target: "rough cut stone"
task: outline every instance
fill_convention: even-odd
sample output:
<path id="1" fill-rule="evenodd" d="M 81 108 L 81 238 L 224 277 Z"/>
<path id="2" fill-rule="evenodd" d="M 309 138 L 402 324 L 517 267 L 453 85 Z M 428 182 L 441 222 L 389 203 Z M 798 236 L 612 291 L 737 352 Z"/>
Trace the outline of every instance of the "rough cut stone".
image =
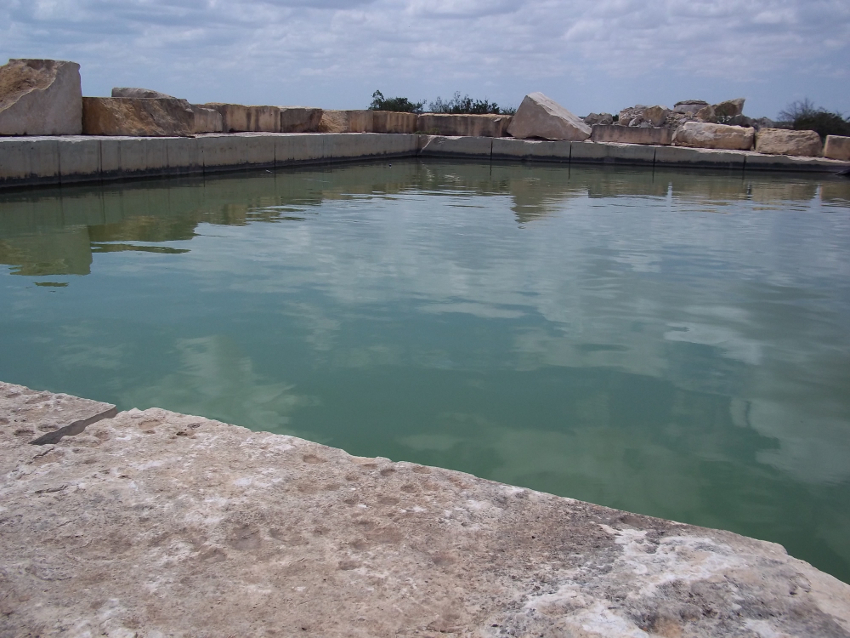
<path id="1" fill-rule="evenodd" d="M 650 145 L 670 145 L 672 140 L 672 131 L 666 127 L 635 127 L 616 125 L 593 125 L 592 130 L 591 140 L 595 142 L 608 142 Z"/>
<path id="2" fill-rule="evenodd" d="M 78 63 L 66 61 L 29 59 L 12 59 L 5 65 L 0 67 L 0 135 L 79 135 L 82 131 L 82 102 L 81 81 Z"/>
<path id="3" fill-rule="evenodd" d="M 135 98 L 158 99 L 175 98 L 173 96 L 149 89 L 125 87 L 116 87 L 112 89 L 111 97 L 118 98 Z"/>
<path id="4" fill-rule="evenodd" d="M 223 117 L 219 111 L 198 105 L 189 105 L 193 112 L 194 116 L 194 121 L 193 130 L 195 134 L 224 132 Z"/>
<path id="5" fill-rule="evenodd" d="M 729 118 L 742 115 L 745 102 L 745 98 L 736 98 L 738 99 L 727 100 L 712 106 L 716 117 Z"/>
<path id="6" fill-rule="evenodd" d="M 756 137 L 756 143 L 755 150 L 760 153 L 775 155 L 785 155 L 807 157 L 817 157 L 822 155 L 823 144 L 819 135 L 814 131 L 771 128 L 760 129 Z"/>
<path id="7" fill-rule="evenodd" d="M 322 115 L 319 128 L 320 132 L 337 133 L 358 133 L 373 132 L 374 128 L 374 112 L 369 110 L 325 110 Z"/>
<path id="8" fill-rule="evenodd" d="M 249 106 L 237 104 L 219 103 L 207 103 L 199 106 L 216 110 L 223 116 L 223 132 L 266 132 L 275 133 L 280 132 L 281 119 L 279 106 Z"/>
<path id="9" fill-rule="evenodd" d="M 502 137 L 507 132 L 512 121 L 510 116 L 495 114 L 483 114 L 479 115 L 465 114 L 439 114 L 427 113 L 418 116 L 417 123 L 417 130 L 431 135 L 452 136 L 495 137 Z"/>
<path id="10" fill-rule="evenodd" d="M 837 160 L 850 161 L 850 137 L 842 136 L 829 135 L 826 139 L 824 150 L 824 157 Z"/>
<path id="11" fill-rule="evenodd" d="M 383 111 L 373 111 L 373 130 L 377 133 L 414 133 L 417 129 L 418 115 L 414 113 Z"/>
<path id="12" fill-rule="evenodd" d="M 653 127 L 661 127 L 666 121 L 669 111 L 666 107 L 658 105 L 644 108 L 643 115 L 643 119 Z"/>
<path id="13" fill-rule="evenodd" d="M 83 132 L 88 135 L 153 137 L 170 136 L 188 136 L 193 134 L 195 125 L 195 114 L 186 101 L 173 98 L 155 99 L 85 97 L 83 101 Z"/>
<path id="14" fill-rule="evenodd" d="M 591 128 L 578 117 L 556 102 L 539 92 L 526 95 L 512 119 L 507 132 L 512 136 L 519 139 L 536 138 L 555 140 L 581 141 L 591 137 Z"/>
<path id="15" fill-rule="evenodd" d="M 606 638 L 649 636 L 850 636 L 850 587 L 785 553 L 781 546 L 720 531 L 690 526 L 479 479 L 467 474 L 379 458 L 361 458 L 298 438 L 265 433 L 159 409 L 133 410 L 92 423 L 81 432 L 46 445 L 28 444 L 41 427 L 100 416 L 105 405 L 0 383 L 0 501 L 3 505 L 0 542 L 3 588 L 0 636 L 212 636 L 433 637 L 566 636 Z"/>
<path id="16" fill-rule="evenodd" d="M 713 107 L 710 105 L 706 105 L 697 111 L 694 115 L 696 119 L 705 122 L 716 122 L 716 114 Z"/>
<path id="17" fill-rule="evenodd" d="M 610 125 L 614 123 L 613 115 L 609 113 L 590 113 L 587 117 L 582 118 L 585 123 L 591 126 L 598 124 L 601 125 Z"/>
<path id="18" fill-rule="evenodd" d="M 280 132 L 285 133 L 308 132 L 317 132 L 321 122 L 323 111 L 319 108 L 292 106 L 280 106 Z"/>
<path id="19" fill-rule="evenodd" d="M 752 149 L 754 137 L 754 129 L 736 126 L 731 126 L 720 124 L 697 122 L 686 122 L 676 130 L 673 140 L 673 145 L 711 149 L 742 150 L 748 150 Z"/>
<path id="20" fill-rule="evenodd" d="M 686 100 L 675 103 L 673 111 L 678 113 L 685 114 L 694 114 L 708 104 L 708 102 L 701 100 Z"/>

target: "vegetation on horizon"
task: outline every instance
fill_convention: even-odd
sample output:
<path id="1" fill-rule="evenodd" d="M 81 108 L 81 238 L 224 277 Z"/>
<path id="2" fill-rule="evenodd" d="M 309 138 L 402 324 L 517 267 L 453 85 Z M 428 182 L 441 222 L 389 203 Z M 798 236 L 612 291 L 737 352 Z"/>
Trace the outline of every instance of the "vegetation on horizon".
<path id="1" fill-rule="evenodd" d="M 502 114 L 511 115 L 516 112 L 516 108 L 508 107 L 509 108 L 500 107 L 497 103 L 489 101 L 486 97 L 482 100 L 471 98 L 467 95 L 462 96 L 458 90 L 451 99 L 444 101 L 439 95 L 435 101 L 429 103 L 427 112 L 442 114 Z M 425 112 L 423 108 L 425 102 L 413 102 L 404 97 L 385 98 L 381 90 L 376 90 L 372 95 L 372 101 L 368 110 L 375 110 L 418 113 Z"/>
<path id="2" fill-rule="evenodd" d="M 813 102 L 806 98 L 800 101 L 795 101 L 778 114 L 780 119 L 790 123 L 795 130 L 814 130 L 823 140 L 828 135 L 850 136 L 850 118 L 845 118 L 841 114 L 827 111 L 821 107 L 816 107 Z"/>

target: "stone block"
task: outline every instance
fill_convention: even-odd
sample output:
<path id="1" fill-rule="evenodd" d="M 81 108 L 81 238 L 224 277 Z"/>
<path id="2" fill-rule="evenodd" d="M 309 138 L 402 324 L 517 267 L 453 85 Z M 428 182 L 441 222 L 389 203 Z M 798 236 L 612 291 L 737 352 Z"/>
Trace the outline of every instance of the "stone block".
<path id="1" fill-rule="evenodd" d="M 324 153 L 324 135 L 312 134 L 289 134 L 275 136 L 275 159 L 276 165 L 284 165 L 303 162 L 313 162 L 322 160 Z"/>
<path id="2" fill-rule="evenodd" d="M 697 148 L 731 150 L 752 150 L 755 132 L 753 128 L 701 122 L 690 121 L 683 124 L 674 134 L 673 145 Z"/>
<path id="3" fill-rule="evenodd" d="M 202 155 L 198 138 L 167 138 L 166 144 L 167 162 L 168 172 L 179 174 L 187 174 L 203 172 L 203 166 Z"/>
<path id="4" fill-rule="evenodd" d="M 850 137 L 845 136 L 829 135 L 826 139 L 823 156 L 835 160 L 850 161 Z"/>
<path id="5" fill-rule="evenodd" d="M 822 155 L 823 145 L 819 135 L 814 131 L 771 128 L 762 128 L 756 135 L 756 152 L 764 154 L 797 156 L 804 157 L 817 157 Z"/>
<path id="6" fill-rule="evenodd" d="M 492 139 L 492 157 L 495 158 L 570 162 L 570 141 L 523 140 L 505 137 Z"/>
<path id="7" fill-rule="evenodd" d="M 263 167 L 275 166 L 275 136 L 271 135 L 255 134 L 243 134 L 238 137 L 244 138 L 244 142 L 242 146 L 243 158 L 243 163 L 250 166 Z"/>
<path id="8" fill-rule="evenodd" d="M 41 183 L 58 183 L 60 179 L 58 141 L 54 139 L 42 137 L 33 137 L 24 139 L 8 138 L 0 138 L 0 185 L 34 184 Z"/>
<path id="9" fill-rule="evenodd" d="M 393 134 L 324 134 L 324 156 L 326 160 L 374 157 L 385 156 L 397 156 L 412 155 L 416 153 L 418 143 L 417 136 L 413 135 Z"/>
<path id="10" fill-rule="evenodd" d="M 199 105 L 190 105 L 194 115 L 193 132 L 196 134 L 224 132 L 223 118 L 221 114 L 218 110 L 204 107 Z"/>
<path id="11" fill-rule="evenodd" d="M 59 158 L 59 168 L 61 183 L 69 183 L 99 179 L 101 168 L 101 139 L 83 136 L 70 136 L 58 140 L 57 146 Z"/>
<path id="12" fill-rule="evenodd" d="M 670 145 L 672 141 L 672 133 L 670 129 L 665 127 L 634 127 L 615 125 L 593 125 L 592 129 L 591 140 L 595 142 L 607 142 L 648 145 Z"/>
<path id="13" fill-rule="evenodd" d="M 513 117 L 507 131 L 512 136 L 516 138 L 540 138 L 554 140 L 580 141 L 589 138 L 591 134 L 591 128 L 581 119 L 553 100 L 541 93 L 536 92 L 525 96 L 516 113 Z"/>
<path id="14" fill-rule="evenodd" d="M 280 133 L 318 132 L 322 117 L 323 110 L 319 108 L 291 106 L 283 106 L 278 108 L 280 109 Z"/>
<path id="15" fill-rule="evenodd" d="M 230 169 L 241 166 L 245 163 L 245 137 L 238 135 L 207 135 L 197 138 L 201 152 L 201 159 L 203 163 L 205 172 Z"/>
<path id="16" fill-rule="evenodd" d="M 194 113 L 185 101 L 172 98 L 154 99 L 126 98 L 109 98 L 85 97 L 83 101 L 83 133 L 88 135 L 151 137 L 182 136 L 192 135 L 194 128 Z"/>
<path id="17" fill-rule="evenodd" d="M 373 128 L 375 133 L 412 134 L 417 130 L 418 115 L 414 113 L 395 112 L 387 111 L 373 111 Z"/>
<path id="18" fill-rule="evenodd" d="M 727 100 L 714 105 L 713 106 L 713 111 L 716 117 L 730 118 L 740 116 L 742 115 L 745 102 L 745 98 L 738 98 L 736 99 Z"/>
<path id="19" fill-rule="evenodd" d="M 423 136 L 423 145 L 420 151 L 421 156 L 472 157 L 488 159 L 491 157 L 493 140 L 487 137 L 463 137 L 441 136 Z"/>
<path id="20" fill-rule="evenodd" d="M 361 133 L 374 131 L 374 112 L 369 110 L 325 110 L 322 115 L 319 130 L 326 133 Z"/>
<path id="21" fill-rule="evenodd" d="M 848 168 L 848 163 L 816 157 L 774 155 L 755 153 L 745 153 L 746 161 L 745 166 L 746 170 L 787 171 L 833 173 Z"/>
<path id="22" fill-rule="evenodd" d="M 82 133 L 82 97 L 79 67 L 77 63 L 64 61 L 29 59 L 12 59 L 7 64 L 0 67 L 0 136 L 23 135 L 34 136 L 45 135 L 78 135 Z"/>
<path id="23" fill-rule="evenodd" d="M 273 133 L 280 132 L 281 119 L 279 106 L 249 106 L 236 104 L 216 103 L 208 103 L 199 106 L 216 110 L 222 115 L 222 132 L 268 132 Z"/>
<path id="24" fill-rule="evenodd" d="M 487 114 L 483 115 L 447 114 L 439 114 L 427 113 L 418 116 L 416 130 L 429 135 L 450 136 L 493 137 L 504 137 L 511 121 L 511 116 Z"/>
<path id="25" fill-rule="evenodd" d="M 570 162 L 588 163 L 625 164 L 629 165 L 638 164 L 653 164 L 655 156 L 655 148 L 650 146 L 626 144 L 602 143 L 597 143 L 589 141 L 570 143 Z"/>
<path id="26" fill-rule="evenodd" d="M 670 146 L 655 147 L 655 164 L 672 166 L 691 167 L 734 168 L 743 169 L 747 153 L 740 152 Z"/>

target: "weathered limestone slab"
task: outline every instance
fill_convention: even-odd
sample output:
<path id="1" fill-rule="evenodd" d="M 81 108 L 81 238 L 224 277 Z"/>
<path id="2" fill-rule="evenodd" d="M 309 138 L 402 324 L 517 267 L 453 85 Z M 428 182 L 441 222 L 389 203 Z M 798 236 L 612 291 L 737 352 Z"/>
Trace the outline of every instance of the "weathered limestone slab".
<path id="1" fill-rule="evenodd" d="M 326 134 L 322 136 L 324 142 L 323 155 L 325 159 L 330 160 L 341 158 L 351 159 L 384 156 L 394 156 L 411 155 L 415 153 L 418 143 L 417 136 L 413 135 L 349 134 Z"/>
<path id="2" fill-rule="evenodd" d="M 109 406 L 0 383 L 0 467 L 5 480 L 1 482 L 0 564 L 4 572 L 1 635 L 220 636 L 463 636 L 467 637 L 532 636 L 634 637 L 643 636 L 850 636 L 850 587 L 786 554 L 780 546 L 728 533 L 651 518 L 475 478 L 467 474 L 379 458 L 361 458 L 298 438 L 264 433 L 155 408 L 102 418 Z M 35 433 L 14 433 L 100 417 L 81 432 L 46 445 L 28 445 Z"/>
<path id="3" fill-rule="evenodd" d="M 670 129 L 665 127 L 633 127 L 617 125 L 593 125 L 592 129 L 591 140 L 595 142 L 608 142 L 632 144 L 657 145 L 669 145 L 672 141 L 672 133 Z"/>
<path id="4" fill-rule="evenodd" d="M 224 132 L 265 132 L 274 133 L 279 132 L 281 123 L 280 108 L 275 106 L 249 106 L 237 104 L 213 103 L 208 103 L 199 106 L 216 110 L 220 113 L 223 119 L 222 128 Z"/>
<path id="5" fill-rule="evenodd" d="M 275 136 L 275 157 L 276 165 L 281 166 L 296 163 L 321 161 L 324 156 L 324 135 L 310 134 L 288 134 Z"/>
<path id="6" fill-rule="evenodd" d="M 570 162 L 570 141 L 524 140 L 509 138 L 494 138 L 492 142 L 492 157 L 506 159 L 537 160 L 544 160 Z"/>
<path id="7" fill-rule="evenodd" d="M 369 110 L 325 110 L 322 114 L 319 130 L 326 133 L 365 133 L 374 131 L 374 112 Z"/>
<path id="8" fill-rule="evenodd" d="M 172 98 L 150 99 L 84 97 L 83 102 L 83 132 L 87 135 L 163 137 L 168 136 L 187 136 L 194 133 L 194 113 L 185 101 Z"/>
<path id="9" fill-rule="evenodd" d="M 198 105 L 189 105 L 192 110 L 194 115 L 193 130 L 194 134 L 213 133 L 217 133 L 224 132 L 224 118 L 218 110 L 208 108 Z"/>
<path id="10" fill-rule="evenodd" d="M 823 145 L 819 135 L 815 131 L 765 128 L 757 132 L 755 150 L 760 153 L 775 155 L 784 155 L 806 157 L 817 157 L 822 155 Z"/>
<path id="11" fill-rule="evenodd" d="M 411 134 L 417 131 L 418 115 L 414 113 L 395 112 L 387 111 L 373 111 L 373 129 L 375 133 Z"/>
<path id="12" fill-rule="evenodd" d="M 0 186 L 7 185 L 18 185 L 59 182 L 59 155 L 57 138 L 43 137 L 29 137 L 25 138 L 0 138 Z"/>
<path id="13" fill-rule="evenodd" d="M 655 147 L 640 145 L 607 143 L 603 144 L 587 141 L 583 142 L 570 142 L 570 162 L 591 163 L 622 164 L 632 165 L 639 164 L 653 164 L 655 157 Z"/>
<path id="14" fill-rule="evenodd" d="M 79 135 L 82 131 L 82 102 L 81 81 L 78 63 L 65 61 L 30 59 L 11 59 L 6 65 L 0 66 L 0 135 L 6 136 L 13 135 Z"/>
<path id="15" fill-rule="evenodd" d="M 745 102 L 745 98 L 737 98 L 735 99 L 727 100 L 714 105 L 712 106 L 715 117 L 730 118 L 740 116 L 742 115 Z"/>
<path id="16" fill-rule="evenodd" d="M 789 171 L 835 173 L 850 169 L 850 164 L 846 162 L 818 157 L 807 157 L 761 154 L 756 152 L 744 153 L 745 161 L 745 169 L 750 170 Z"/>
<path id="17" fill-rule="evenodd" d="M 416 130 L 431 135 L 482 137 L 503 137 L 506 133 L 512 118 L 506 115 L 486 114 L 478 115 L 456 114 L 441 114 L 428 113 L 417 116 Z"/>
<path id="18" fill-rule="evenodd" d="M 487 158 L 491 157 L 493 139 L 486 137 L 468 137 L 430 136 L 422 136 L 422 147 L 419 155 L 426 156 L 448 156 L 461 157 L 468 156 Z"/>
<path id="19" fill-rule="evenodd" d="M 675 103 L 673 111 L 676 113 L 692 115 L 695 114 L 709 104 L 703 100 L 686 100 Z"/>
<path id="20" fill-rule="evenodd" d="M 693 148 L 670 146 L 663 146 L 655 148 L 655 164 L 664 165 L 690 167 L 729 168 L 743 169 L 747 157 L 746 153 L 731 151 L 722 151 L 698 148 Z"/>
<path id="21" fill-rule="evenodd" d="M 673 138 L 673 145 L 698 148 L 731 150 L 752 150 L 755 132 L 753 128 L 701 122 L 686 122 L 677 129 Z"/>
<path id="22" fill-rule="evenodd" d="M 319 108 L 292 106 L 280 106 L 280 132 L 285 133 L 318 132 L 322 117 L 323 110 Z"/>
<path id="23" fill-rule="evenodd" d="M 824 157 L 837 160 L 850 161 L 850 137 L 844 136 L 828 135 L 826 139 L 823 153 Z"/>
<path id="24" fill-rule="evenodd" d="M 538 91 L 525 96 L 516 113 L 513 117 L 507 131 L 513 138 L 538 138 L 554 140 L 582 141 L 589 138 L 591 134 L 591 128 L 581 119 L 553 100 Z"/>
<path id="25" fill-rule="evenodd" d="M 99 177 L 101 169 L 101 144 L 100 139 L 86 136 L 70 136 L 62 139 L 57 145 L 59 170 L 61 183 L 71 183 L 90 180 Z"/>

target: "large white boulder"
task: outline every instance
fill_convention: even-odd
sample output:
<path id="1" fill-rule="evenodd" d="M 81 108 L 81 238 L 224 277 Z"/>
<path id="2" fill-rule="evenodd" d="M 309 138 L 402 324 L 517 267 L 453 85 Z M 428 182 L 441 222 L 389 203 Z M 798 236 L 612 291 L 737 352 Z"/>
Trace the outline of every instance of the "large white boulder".
<path id="1" fill-rule="evenodd" d="M 526 96 L 508 126 L 508 134 L 518 139 L 537 138 L 552 140 L 584 141 L 590 137 L 592 130 L 583 120 L 540 92 L 535 92 Z"/>
<path id="2" fill-rule="evenodd" d="M 814 157 L 821 156 L 823 149 L 823 144 L 819 135 L 815 131 L 807 130 L 796 130 L 772 128 L 765 128 L 760 130 L 756 136 L 756 151 L 764 154 Z"/>
<path id="3" fill-rule="evenodd" d="M 83 101 L 83 125 L 84 133 L 90 135 L 156 137 L 165 136 L 191 136 L 195 131 L 195 114 L 186 101 L 173 98 L 108 98 L 86 97 Z"/>
<path id="4" fill-rule="evenodd" d="M 67 61 L 32 59 L 11 59 L 8 64 L 0 67 L 0 135 L 79 135 L 82 131 L 82 97 L 79 64 Z"/>
<path id="5" fill-rule="evenodd" d="M 685 123 L 677 129 L 673 139 L 673 145 L 711 149 L 740 150 L 750 150 L 753 146 L 755 132 L 753 128 L 701 122 L 691 121 Z"/>
<path id="6" fill-rule="evenodd" d="M 850 161 L 850 137 L 846 136 L 829 135 L 826 139 L 824 150 L 824 157 L 837 160 Z"/>

